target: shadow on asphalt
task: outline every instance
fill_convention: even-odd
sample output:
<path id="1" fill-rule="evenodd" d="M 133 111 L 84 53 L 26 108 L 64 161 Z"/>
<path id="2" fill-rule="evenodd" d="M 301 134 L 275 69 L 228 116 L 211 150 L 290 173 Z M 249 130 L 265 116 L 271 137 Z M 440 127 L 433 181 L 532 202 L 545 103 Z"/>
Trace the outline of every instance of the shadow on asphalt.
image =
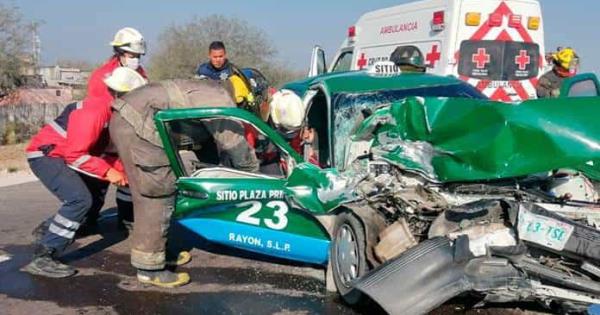
<path id="1" fill-rule="evenodd" d="M 196 314 L 200 313 L 215 314 L 270 314 L 283 311 L 292 313 L 297 312 L 312 314 L 356 314 L 351 310 L 344 306 L 334 296 L 322 296 L 305 293 L 310 291 L 323 292 L 323 284 L 318 280 L 306 276 L 290 275 L 250 269 L 205 267 L 185 268 L 199 284 L 221 284 L 225 289 L 215 292 L 188 292 L 177 290 L 166 292 L 152 289 L 126 290 L 120 287 L 132 285 L 118 276 L 102 274 L 92 275 L 79 275 L 64 279 L 51 279 L 32 276 L 18 270 L 30 260 L 31 246 L 7 246 L 4 250 L 13 256 L 11 260 L 0 263 L 0 293 L 16 299 L 54 302 L 61 307 L 110 306 L 118 313 L 127 314 Z M 133 276 L 132 268 L 128 266 L 128 255 L 113 253 L 106 250 L 89 259 L 78 260 L 74 265 L 79 268 L 93 268 L 108 272 L 120 273 L 128 269 L 128 276 Z M 237 289 L 251 284 L 259 284 L 285 290 L 299 290 L 294 294 L 286 294 L 253 292 L 251 287 L 246 290 Z M 228 286 L 235 287 L 237 290 L 227 290 Z"/>

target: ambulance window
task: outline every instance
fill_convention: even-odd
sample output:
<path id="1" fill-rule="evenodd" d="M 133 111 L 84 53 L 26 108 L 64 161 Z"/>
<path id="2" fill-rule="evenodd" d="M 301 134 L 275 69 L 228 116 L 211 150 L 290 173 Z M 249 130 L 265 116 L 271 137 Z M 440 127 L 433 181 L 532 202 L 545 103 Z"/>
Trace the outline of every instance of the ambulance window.
<path id="1" fill-rule="evenodd" d="M 460 75 L 483 80 L 503 81 L 524 80 L 534 78 L 538 76 L 539 54 L 539 45 L 532 43 L 485 40 L 466 40 L 461 43 L 459 59 L 458 72 Z"/>
<path id="2" fill-rule="evenodd" d="M 338 72 L 349 71 L 351 67 L 353 54 L 353 51 L 348 51 L 342 53 L 337 60 L 332 70 L 332 72 Z"/>

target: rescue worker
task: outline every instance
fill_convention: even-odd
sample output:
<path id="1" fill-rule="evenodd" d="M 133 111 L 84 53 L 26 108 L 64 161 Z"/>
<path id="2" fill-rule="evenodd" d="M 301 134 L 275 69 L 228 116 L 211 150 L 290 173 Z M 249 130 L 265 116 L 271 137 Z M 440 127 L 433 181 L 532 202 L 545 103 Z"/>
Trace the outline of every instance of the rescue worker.
<path id="1" fill-rule="evenodd" d="M 100 67 L 92 72 L 88 84 L 87 95 L 91 97 L 101 97 L 109 99 L 111 103 L 115 99 L 103 80 L 114 71 L 117 67 L 124 66 L 128 67 L 136 71 L 143 77 L 147 79 L 146 73 L 140 63 L 140 57 L 146 53 L 146 43 L 141 33 L 135 29 L 130 27 L 126 27 L 117 31 L 114 36 L 113 40 L 110 44 L 113 48 L 113 56 Z M 132 225 L 133 219 L 133 206 L 131 200 L 129 189 L 127 186 L 117 186 L 116 201 L 118 212 L 118 227 L 129 230 Z M 98 213 L 90 213 L 86 223 L 79 234 L 90 234 L 94 232 L 97 223 Z"/>
<path id="2" fill-rule="evenodd" d="M 227 80 L 233 73 L 232 65 L 227 58 L 226 49 L 224 43 L 220 41 L 213 41 L 209 46 L 208 57 L 209 61 L 199 65 L 197 72 L 197 76 L 202 79 L 206 78 L 214 80 Z"/>
<path id="3" fill-rule="evenodd" d="M 426 66 L 424 66 L 424 60 L 422 52 L 418 48 L 414 46 L 398 46 L 392 53 L 390 57 L 390 61 L 394 62 L 403 72 L 426 72 Z"/>
<path id="4" fill-rule="evenodd" d="M 283 89 L 276 92 L 272 97 L 270 104 L 270 119 L 274 127 L 289 141 L 292 148 L 303 156 L 306 161 L 315 165 L 319 166 L 318 151 L 318 146 L 315 129 L 307 125 L 303 127 L 306 110 L 305 106 L 300 97 L 290 90 Z"/>
<path id="5" fill-rule="evenodd" d="M 32 274 L 57 278 L 70 276 L 76 273 L 75 269 L 58 261 L 57 258 L 73 240 L 76 232 L 90 211 L 97 211 L 103 206 L 105 194 L 109 183 L 121 186 L 127 184 L 122 166 L 116 158 L 103 155 L 109 142 L 108 124 L 111 114 L 110 102 L 100 97 L 88 97 L 82 101 L 68 105 L 57 118 L 42 128 L 32 139 L 26 150 L 28 162 L 33 172 L 47 189 L 53 193 L 62 203 L 55 216 L 41 223 L 36 230 L 43 230 L 36 242 L 32 261 L 23 270 Z M 146 83 L 144 78 L 132 69 L 120 67 L 104 80 L 114 95 L 125 93 Z"/>
<path id="6" fill-rule="evenodd" d="M 141 33 L 134 28 L 124 27 L 115 33 L 113 41 L 109 43 L 113 48 L 113 55 L 103 65 L 92 72 L 88 83 L 87 96 L 92 97 L 106 97 L 112 101 L 114 97 L 103 80 L 112 73 L 116 68 L 121 66 L 128 67 L 138 72 L 142 77 L 147 78 L 144 68 L 140 65 L 140 59 L 146 52 L 146 43 Z"/>
<path id="7" fill-rule="evenodd" d="M 574 49 L 566 47 L 568 48 L 563 48 L 552 54 L 552 59 L 553 67 L 551 71 L 549 71 L 540 77 L 536 90 L 538 98 L 553 98 L 560 96 L 560 88 L 565 78 L 571 77 L 576 74 L 579 63 L 579 59 Z"/>
<path id="8" fill-rule="evenodd" d="M 131 239 L 131 263 L 137 270 L 137 278 L 140 282 L 161 287 L 171 288 L 183 285 L 190 281 L 188 273 L 177 273 L 166 269 L 166 238 L 173 206 L 175 190 L 175 177 L 158 135 L 153 117 L 156 112 L 162 109 L 204 106 L 219 106 L 232 107 L 236 106 L 231 93 L 230 81 L 193 80 L 170 80 L 151 83 L 128 94 L 113 103 L 113 115 L 109 126 L 111 137 L 127 172 L 134 208 L 135 223 Z M 258 165 L 254 151 L 243 138 L 243 126 L 239 123 L 223 119 L 207 121 L 204 125 L 213 138 L 220 156 L 227 158 L 232 167 L 245 171 L 254 172 L 258 170 Z"/>

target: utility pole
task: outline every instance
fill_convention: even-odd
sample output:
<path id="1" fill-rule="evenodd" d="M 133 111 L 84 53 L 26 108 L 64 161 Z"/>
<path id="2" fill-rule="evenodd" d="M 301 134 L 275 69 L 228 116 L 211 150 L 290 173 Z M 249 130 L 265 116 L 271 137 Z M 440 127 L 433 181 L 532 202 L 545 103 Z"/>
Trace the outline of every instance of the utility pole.
<path id="1" fill-rule="evenodd" d="M 32 42 L 32 64 L 34 71 L 35 74 L 39 74 L 39 70 L 41 57 L 41 41 L 38 32 L 39 27 L 39 23 L 37 22 L 31 22 Z"/>

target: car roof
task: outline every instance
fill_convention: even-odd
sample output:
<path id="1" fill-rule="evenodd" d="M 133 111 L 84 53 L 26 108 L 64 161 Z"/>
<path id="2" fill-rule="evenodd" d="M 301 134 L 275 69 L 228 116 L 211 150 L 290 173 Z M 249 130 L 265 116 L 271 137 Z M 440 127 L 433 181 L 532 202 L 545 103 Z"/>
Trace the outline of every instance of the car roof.
<path id="1" fill-rule="evenodd" d="M 352 93 L 369 92 L 383 90 L 409 89 L 422 87 L 435 86 L 442 86 L 463 83 L 459 79 L 449 76 L 441 76 L 423 73 L 405 73 L 389 76 L 378 76 L 369 74 L 365 71 L 347 71 L 349 72 L 330 73 L 287 83 L 281 88 L 293 90 L 298 95 L 303 96 L 310 87 L 316 85 L 324 85 L 328 94 L 345 93 Z"/>

